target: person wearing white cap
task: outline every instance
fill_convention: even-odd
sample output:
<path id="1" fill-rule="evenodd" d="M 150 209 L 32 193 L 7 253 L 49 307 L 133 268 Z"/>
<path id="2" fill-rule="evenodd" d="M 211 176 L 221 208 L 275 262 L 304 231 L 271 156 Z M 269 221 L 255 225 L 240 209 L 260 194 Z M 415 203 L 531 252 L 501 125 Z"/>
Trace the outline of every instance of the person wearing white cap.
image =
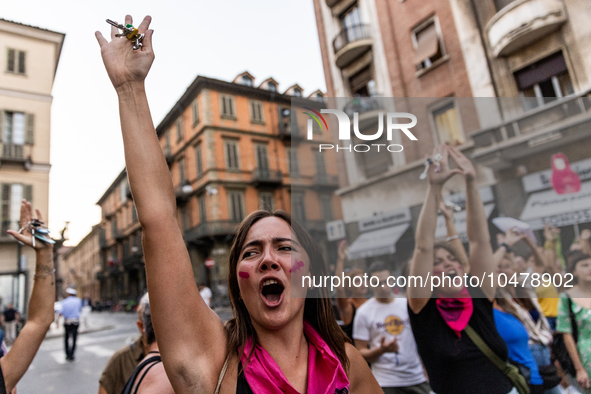
<path id="1" fill-rule="evenodd" d="M 77 291 L 73 288 L 70 287 L 66 289 L 67 297 L 62 302 L 62 309 L 61 307 L 60 315 L 64 317 L 65 341 L 66 360 L 70 361 L 74 361 L 74 354 L 76 345 L 76 341 L 79 324 L 80 315 L 82 307 L 82 302 L 80 298 L 76 297 Z M 72 344 L 70 348 L 69 340 L 70 336 L 72 339 Z"/>

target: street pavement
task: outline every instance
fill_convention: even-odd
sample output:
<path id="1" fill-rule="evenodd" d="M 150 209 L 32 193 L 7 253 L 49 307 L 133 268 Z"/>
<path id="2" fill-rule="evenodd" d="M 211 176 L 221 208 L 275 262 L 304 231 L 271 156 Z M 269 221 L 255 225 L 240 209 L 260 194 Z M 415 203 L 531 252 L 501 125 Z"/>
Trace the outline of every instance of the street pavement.
<path id="1" fill-rule="evenodd" d="M 88 327 L 81 327 L 77 342 L 75 361 L 71 362 L 65 360 L 63 333 L 63 328 L 57 329 L 53 325 L 29 369 L 17 386 L 17 394 L 39 394 L 48 393 L 75 394 L 98 393 L 98 382 L 104 367 L 111 356 L 115 351 L 130 343 L 140 335 L 136 325 L 137 313 L 113 312 L 94 312 L 89 315 Z M 228 308 L 217 311 L 223 322 L 231 317 L 231 312 Z"/>

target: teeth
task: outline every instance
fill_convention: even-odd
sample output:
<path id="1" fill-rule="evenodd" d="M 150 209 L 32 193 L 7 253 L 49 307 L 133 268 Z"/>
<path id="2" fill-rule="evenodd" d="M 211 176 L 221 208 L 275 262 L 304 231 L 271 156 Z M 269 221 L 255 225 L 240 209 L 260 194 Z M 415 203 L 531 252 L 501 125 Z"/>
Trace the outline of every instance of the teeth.
<path id="1" fill-rule="evenodd" d="M 263 286 L 274 284 L 278 284 L 279 282 L 277 280 L 271 279 L 266 280 L 263 284 Z"/>

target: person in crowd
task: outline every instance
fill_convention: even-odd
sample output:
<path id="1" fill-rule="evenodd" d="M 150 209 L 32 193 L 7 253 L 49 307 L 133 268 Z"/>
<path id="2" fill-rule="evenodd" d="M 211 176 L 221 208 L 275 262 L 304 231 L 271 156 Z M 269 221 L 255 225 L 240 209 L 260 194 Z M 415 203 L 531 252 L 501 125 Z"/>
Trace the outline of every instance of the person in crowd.
<path id="1" fill-rule="evenodd" d="M 497 298 L 494 303 L 494 319 L 497 330 L 507 346 L 509 359 L 522 367 L 521 369 L 527 371 L 524 374 L 529 386 L 531 394 L 544 394 L 543 379 L 539 371 L 538 365 L 528 345 L 529 335 L 524 325 L 514 314 L 510 312 L 514 307 L 507 298 Z M 555 387 L 558 393 L 560 393 L 558 387 Z"/>
<path id="2" fill-rule="evenodd" d="M 120 394 L 137 366 L 142 360 L 148 352 L 144 332 L 143 314 L 146 302 L 143 302 L 141 298 L 137 309 L 138 319 L 136 323 L 141 335 L 133 342 L 114 353 L 107 363 L 103 371 L 99 381 L 99 389 L 98 394 Z"/>
<path id="3" fill-rule="evenodd" d="M 200 294 L 203 299 L 208 307 L 211 307 L 212 292 L 211 289 L 204 284 L 203 283 L 199 285 L 199 288 Z"/>
<path id="4" fill-rule="evenodd" d="M 13 303 L 10 301 L 0 317 L 2 326 L 4 327 L 6 341 L 10 344 L 12 344 L 16 338 L 17 332 L 17 324 L 20 319 L 20 313 L 14 307 Z"/>
<path id="5" fill-rule="evenodd" d="M 367 300 L 367 288 L 363 282 L 357 283 L 361 286 L 354 285 L 354 279 L 357 277 L 363 277 L 364 271 L 358 268 L 354 268 L 346 273 L 347 280 L 351 280 L 351 286 L 346 286 L 343 282 L 336 290 L 336 305 L 338 313 L 343 324 L 341 327 L 349 339 L 353 342 L 353 323 L 356 312 L 360 306 L 364 304 Z M 338 250 L 338 256 L 334 276 L 342 278 L 344 270 L 344 262 L 347 256 L 347 242 L 344 240 L 339 243 Z"/>
<path id="6" fill-rule="evenodd" d="M 357 311 L 354 322 L 354 337 L 355 345 L 367 362 L 371 364 L 372 372 L 385 394 L 429 394 L 430 388 L 427 382 L 410 325 L 406 298 L 395 298 L 391 287 L 386 282 L 391 275 L 391 272 L 383 262 L 377 261 L 370 265 L 368 274 L 379 279 L 379 283 L 374 288 L 374 296 L 360 307 Z"/>
<path id="7" fill-rule="evenodd" d="M 121 394 L 146 394 L 150 393 L 167 394 L 174 394 L 174 391 L 164 369 L 161 358 L 151 318 L 151 313 L 148 293 L 146 293 L 140 301 L 138 309 L 138 314 L 140 318 L 137 323 L 139 329 L 142 334 L 142 339 L 147 351 L 144 357 L 132 372 Z"/>
<path id="8" fill-rule="evenodd" d="M 53 246 L 38 239 L 33 245 L 31 232 L 32 224 L 42 224 L 41 213 L 36 209 L 37 218 L 34 220 L 31 204 L 24 200 L 21 205 L 20 218 L 21 229 L 17 232 L 9 229 L 8 233 L 23 244 L 35 250 L 35 273 L 33 277 L 33 287 L 30 297 L 27 320 L 9 351 L 0 360 L 0 389 L 10 393 L 27 370 L 54 319 L 53 304 L 55 297 L 55 272 L 53 260 Z"/>
<path id="9" fill-rule="evenodd" d="M 86 294 L 82 300 L 82 306 L 80 320 L 80 325 L 84 327 L 84 328 L 88 328 L 88 321 L 92 310 L 92 306 L 90 297 Z"/>
<path id="10" fill-rule="evenodd" d="M 591 373 L 591 255 L 580 252 L 575 252 L 570 256 L 566 271 L 573 275 L 575 285 L 560 296 L 556 331 L 564 333 L 564 341 L 568 352 L 576 371 L 576 382 L 587 393 L 591 393 L 590 377 Z M 574 316 L 576 331 L 574 334 L 571 322 L 571 309 Z"/>
<path id="11" fill-rule="evenodd" d="M 448 245 L 434 244 L 439 197 L 446 181 L 456 174 L 463 174 L 466 187 L 466 220 L 469 245 L 469 275 L 481 277 L 495 271 L 494 261 L 487 220 L 475 179 L 476 173 L 472 163 L 456 148 L 443 145 L 434 149 L 433 155 L 441 154 L 442 160 L 429 166 L 427 173 L 429 182 L 426 198 L 421 211 L 415 238 L 415 248 L 409 269 L 410 276 L 421 277 L 425 282 L 430 275 L 452 279 L 443 282 L 432 291 L 430 286 L 411 281 L 407 284 L 409 315 L 418 350 L 428 374 L 430 384 L 434 392 L 439 394 L 474 393 L 504 394 L 516 391 L 511 380 L 492 362 L 468 336 L 465 329 L 469 326 L 495 354 L 501 361 L 506 362 L 508 358 L 508 351 L 494 324 L 493 303 L 495 292 L 494 282 L 486 281 L 479 287 L 452 284 L 453 278 L 465 276 L 461 264 Z M 457 169 L 450 169 L 448 161 L 450 155 Z"/>
<path id="12" fill-rule="evenodd" d="M 138 27 L 140 33 L 145 34 L 142 48 L 133 51 L 131 41 L 117 36 L 117 29 L 112 27 L 111 42 L 107 41 L 100 32 L 96 33 L 105 67 L 118 96 L 127 172 L 142 229 L 148 288 L 151 296 L 152 317 L 164 366 L 176 393 L 200 392 L 207 393 L 263 392 L 270 393 L 379 393 L 380 389 L 365 361 L 336 323 L 326 288 L 311 287 L 309 291 L 301 286 L 302 277 L 325 275 L 325 267 L 318 247 L 311 236 L 285 212 L 256 211 L 247 216 L 239 226 L 229 256 L 229 282 L 230 299 L 234 316 L 225 326 L 218 317 L 205 303 L 194 280 L 190 259 L 177 222 L 174 188 L 152 121 L 143 82 L 153 61 L 151 18 L 147 16 Z M 128 14 L 124 24 L 134 23 Z"/>
<path id="13" fill-rule="evenodd" d="M 76 296 L 78 291 L 70 287 L 66 289 L 66 297 L 61 304 L 60 316 L 64 317 L 64 342 L 65 346 L 66 360 L 70 361 L 74 361 L 75 359 L 74 355 L 76 347 L 76 343 L 80 321 L 80 316 L 82 308 L 82 300 Z M 71 346 L 70 343 L 70 337 L 71 339 Z"/>

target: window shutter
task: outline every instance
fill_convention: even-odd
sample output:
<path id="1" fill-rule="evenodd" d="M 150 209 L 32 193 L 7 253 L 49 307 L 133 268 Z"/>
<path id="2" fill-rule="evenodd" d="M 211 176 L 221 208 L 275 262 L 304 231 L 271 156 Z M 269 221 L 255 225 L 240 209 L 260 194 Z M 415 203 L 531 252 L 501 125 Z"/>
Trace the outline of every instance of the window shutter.
<path id="1" fill-rule="evenodd" d="M 4 128 L 5 120 L 5 111 L 1 110 L 0 111 L 0 142 L 3 142 L 5 132 Z"/>
<path id="2" fill-rule="evenodd" d="M 3 235 L 10 227 L 10 205 L 11 185 L 6 183 L 1 183 L 1 198 L 2 198 L 1 202 L 2 218 L 2 227 L 1 229 Z"/>
<path id="3" fill-rule="evenodd" d="M 19 51 L 19 57 L 18 68 L 18 72 L 21 74 L 25 74 L 26 72 L 25 61 L 26 57 L 26 53 L 23 51 Z"/>
<path id="4" fill-rule="evenodd" d="M 23 198 L 29 202 L 32 202 L 32 185 L 24 185 L 23 194 Z"/>
<path id="5" fill-rule="evenodd" d="M 11 72 L 15 72 L 16 67 L 15 66 L 15 50 L 13 49 L 8 49 L 7 59 L 8 57 L 7 64 L 7 71 Z"/>
<path id="6" fill-rule="evenodd" d="M 28 114 L 25 114 L 25 144 L 32 145 L 34 144 L 34 131 L 35 115 L 30 113 L 26 113 Z"/>

